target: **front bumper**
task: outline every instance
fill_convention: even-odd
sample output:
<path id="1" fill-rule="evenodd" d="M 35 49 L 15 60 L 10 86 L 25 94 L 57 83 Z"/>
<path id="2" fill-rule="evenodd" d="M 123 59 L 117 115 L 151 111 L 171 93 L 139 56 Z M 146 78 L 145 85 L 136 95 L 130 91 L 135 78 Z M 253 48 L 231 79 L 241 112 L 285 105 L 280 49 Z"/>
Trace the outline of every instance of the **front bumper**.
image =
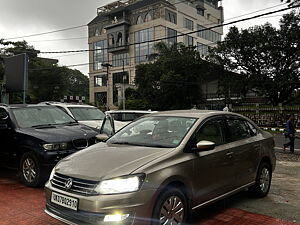
<path id="1" fill-rule="evenodd" d="M 45 186 L 46 206 L 45 212 L 49 215 L 59 220 L 68 224 L 97 225 L 147 225 L 151 224 L 152 209 L 154 204 L 154 197 L 156 193 L 156 190 L 147 190 L 129 193 L 114 195 L 84 196 L 71 193 L 55 188 L 48 182 Z M 51 202 L 52 191 L 78 199 L 78 210 L 76 211 L 63 207 Z M 130 215 L 126 219 L 119 222 L 104 222 L 105 215 L 112 215 L 117 213 L 126 214 Z"/>

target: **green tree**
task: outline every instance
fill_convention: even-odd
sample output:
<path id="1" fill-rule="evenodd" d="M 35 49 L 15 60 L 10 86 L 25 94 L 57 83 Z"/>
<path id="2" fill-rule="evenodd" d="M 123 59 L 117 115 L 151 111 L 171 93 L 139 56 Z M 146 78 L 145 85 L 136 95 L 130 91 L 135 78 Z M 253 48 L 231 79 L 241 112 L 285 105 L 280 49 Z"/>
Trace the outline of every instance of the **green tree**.
<path id="1" fill-rule="evenodd" d="M 280 103 L 286 104 L 292 102 L 300 96 L 298 90 L 300 87 L 299 77 L 300 79 L 299 66 L 300 56 L 299 51 L 300 15 L 293 12 L 283 16 L 280 22 L 280 29 L 277 29 L 268 24 L 261 26 L 257 26 L 247 29 L 239 31 L 236 27 L 232 27 L 222 43 L 219 43 L 217 47 L 212 52 L 209 60 L 222 66 L 227 70 L 232 71 L 238 71 L 243 77 L 244 87 L 245 91 L 250 90 L 256 91 L 260 94 L 268 97 L 273 105 Z"/>
<path id="2" fill-rule="evenodd" d="M 300 5 L 300 0 L 281 0 L 281 2 L 285 2 L 289 4 L 289 6 L 295 6 Z"/>
<path id="3" fill-rule="evenodd" d="M 136 69 L 136 84 L 138 87 L 138 91 L 145 104 L 149 105 L 151 109 L 156 110 L 181 109 L 187 109 L 198 103 L 201 96 L 201 87 L 200 82 L 205 79 L 205 74 L 208 68 L 207 63 L 201 59 L 200 54 L 193 48 L 184 46 L 183 44 L 176 44 L 170 47 L 165 42 L 157 43 L 155 47 L 158 53 L 155 58 L 154 62 L 138 65 Z"/>

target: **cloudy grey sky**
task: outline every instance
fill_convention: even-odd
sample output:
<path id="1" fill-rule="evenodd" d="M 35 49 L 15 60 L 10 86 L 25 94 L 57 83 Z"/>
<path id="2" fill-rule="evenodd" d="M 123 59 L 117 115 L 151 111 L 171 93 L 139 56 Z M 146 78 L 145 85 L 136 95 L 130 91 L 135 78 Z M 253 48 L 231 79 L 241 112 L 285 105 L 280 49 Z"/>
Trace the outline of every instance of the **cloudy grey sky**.
<path id="1" fill-rule="evenodd" d="M 84 25 L 91 21 L 96 15 L 96 8 L 114 1 L 112 0 L 0 0 L 0 38 L 10 38 L 17 37 L 72 27 Z M 87 27 L 83 27 L 76 29 L 62 32 L 39 36 L 24 38 L 30 45 L 41 51 L 52 51 L 88 49 L 87 38 Z M 232 21 L 227 19 L 270 7 L 276 6 L 278 7 L 255 13 L 258 14 L 265 12 L 275 10 L 286 7 L 278 0 L 223 0 L 223 5 L 225 12 L 225 20 Z M 55 58 L 59 59 L 60 65 L 70 65 L 88 63 L 88 57 L 87 53 L 76 54 L 69 53 L 62 55 L 63 54 L 40 55 L 43 57 Z M 268 22 L 272 23 L 274 26 L 278 26 L 279 16 L 284 13 L 280 13 L 271 17 L 259 19 L 237 24 L 235 25 L 240 28 L 246 28 L 250 26 L 259 25 Z M 88 65 L 75 68 L 81 70 L 84 74 L 88 74 Z M 21 40 L 23 39 L 13 39 L 13 41 Z M 224 28 L 225 34 L 228 28 Z"/>

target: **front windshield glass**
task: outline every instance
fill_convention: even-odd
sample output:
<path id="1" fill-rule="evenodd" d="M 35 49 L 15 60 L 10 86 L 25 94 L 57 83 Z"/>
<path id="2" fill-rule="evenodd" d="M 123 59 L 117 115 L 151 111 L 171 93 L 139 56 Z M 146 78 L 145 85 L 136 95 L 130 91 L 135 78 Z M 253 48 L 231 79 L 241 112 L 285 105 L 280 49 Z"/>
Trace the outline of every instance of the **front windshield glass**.
<path id="1" fill-rule="evenodd" d="M 152 117 L 148 117 L 142 118 L 130 124 L 123 129 L 119 132 L 109 139 L 108 143 L 115 144 L 124 144 L 141 146 L 154 147 L 177 147 L 181 142 L 187 133 L 197 120 L 196 118 L 190 118 L 170 116 L 154 116 Z"/>
<path id="2" fill-rule="evenodd" d="M 96 108 L 88 107 L 68 107 L 75 119 L 79 121 L 97 120 L 103 120 L 105 116 L 105 114 L 100 110 Z"/>
<path id="3" fill-rule="evenodd" d="M 34 107 L 18 108 L 12 109 L 14 115 L 19 126 L 19 127 L 24 128 L 52 125 L 67 124 L 72 123 L 76 123 L 76 121 L 70 116 L 66 113 L 59 109 L 55 107 L 49 107 Z"/>

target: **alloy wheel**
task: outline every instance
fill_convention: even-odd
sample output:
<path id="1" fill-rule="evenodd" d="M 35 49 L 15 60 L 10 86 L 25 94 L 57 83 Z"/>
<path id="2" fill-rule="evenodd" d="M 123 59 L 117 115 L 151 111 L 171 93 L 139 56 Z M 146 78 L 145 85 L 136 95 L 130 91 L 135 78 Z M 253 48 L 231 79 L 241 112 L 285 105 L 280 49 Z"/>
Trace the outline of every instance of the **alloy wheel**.
<path id="1" fill-rule="evenodd" d="M 34 181 L 36 177 L 37 172 L 36 170 L 36 166 L 34 160 L 30 158 L 26 158 L 23 163 L 22 168 L 23 175 L 27 182 L 30 183 Z"/>
<path id="2" fill-rule="evenodd" d="M 159 216 L 160 221 L 160 225 L 181 225 L 183 221 L 184 215 L 184 208 L 183 201 L 177 196 L 170 196 L 163 204 L 160 213 L 160 218 Z"/>
<path id="3" fill-rule="evenodd" d="M 269 168 L 263 167 L 262 171 L 261 169 L 260 182 L 260 188 L 263 193 L 267 192 L 270 184 L 270 173 L 268 169 Z"/>

